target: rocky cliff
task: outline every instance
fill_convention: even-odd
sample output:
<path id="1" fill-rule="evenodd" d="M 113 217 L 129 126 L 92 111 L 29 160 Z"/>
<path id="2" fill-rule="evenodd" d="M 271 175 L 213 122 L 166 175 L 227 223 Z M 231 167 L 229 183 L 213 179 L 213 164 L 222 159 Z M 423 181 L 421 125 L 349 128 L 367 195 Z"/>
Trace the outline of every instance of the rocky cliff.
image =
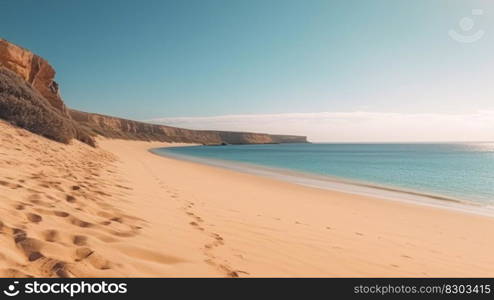
<path id="1" fill-rule="evenodd" d="M 14 72 L 26 81 L 44 97 L 51 105 L 53 107 L 61 113 L 68 116 L 68 111 L 59 93 L 58 84 L 54 81 L 55 71 L 51 65 L 44 59 L 28 50 L 11 43 L 3 39 L 0 39 L 0 67 L 4 67 Z"/>
<path id="2" fill-rule="evenodd" d="M 253 144 L 307 142 L 306 138 L 301 136 L 272 135 L 259 133 L 212 131 L 191 130 L 145 123 L 108 116 L 71 110 L 66 107 L 60 95 L 58 85 L 54 80 L 55 70 L 47 61 L 28 50 L 13 44 L 0 38 L 0 118 L 8 121 L 13 124 L 49 138 L 66 143 L 75 138 L 94 146 L 94 140 L 92 136 L 101 135 L 106 137 L 171 142 L 182 142 L 206 144 Z"/>
<path id="3" fill-rule="evenodd" d="M 224 144 L 257 144 L 280 143 L 303 143 L 307 142 L 306 137 L 302 136 L 278 135 L 272 135 L 260 133 L 235 132 L 200 130 L 192 130 L 160 125 L 146 123 L 91 113 L 89 113 L 73 110 L 69 110 L 70 114 L 74 120 L 95 134 L 101 135 L 106 137 L 117 138 L 145 140 L 153 140 L 167 142 L 176 142 L 197 143 L 209 145 Z"/>

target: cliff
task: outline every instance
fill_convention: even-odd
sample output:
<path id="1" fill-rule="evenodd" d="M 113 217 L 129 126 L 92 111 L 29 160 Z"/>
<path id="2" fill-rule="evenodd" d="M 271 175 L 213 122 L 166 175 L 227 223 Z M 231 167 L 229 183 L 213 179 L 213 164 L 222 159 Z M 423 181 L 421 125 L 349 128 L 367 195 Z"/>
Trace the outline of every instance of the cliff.
<path id="1" fill-rule="evenodd" d="M 59 89 L 58 84 L 54 81 L 55 71 L 51 65 L 44 59 L 28 50 L 11 43 L 3 39 L 0 39 L 0 66 L 9 69 L 26 81 L 35 89 L 57 110 L 62 114 L 68 116 L 68 111 L 59 93 Z"/>
<path id="2" fill-rule="evenodd" d="M 0 38 L 0 118 L 35 133 L 60 142 L 67 143 L 73 138 L 94 146 L 95 144 L 93 136 L 98 135 L 113 138 L 131 139 L 170 142 L 182 142 L 206 144 L 256 144 L 306 142 L 306 138 L 301 136 L 272 135 L 259 133 L 214 131 L 191 130 L 145 123 L 108 116 L 71 110 L 66 107 L 60 95 L 58 84 L 54 81 L 55 70 L 46 60 L 28 50 Z"/>
<path id="3" fill-rule="evenodd" d="M 131 139 L 155 141 L 172 142 L 197 143 L 209 145 L 224 144 L 258 144 L 281 143 L 307 143 L 306 137 L 302 136 L 278 135 L 272 135 L 260 133 L 235 132 L 200 130 L 192 130 L 161 125 L 157 125 L 108 116 L 97 114 L 84 112 L 73 110 L 69 110 L 70 114 L 74 120 L 95 134 L 101 135 L 106 137 L 115 138 Z"/>

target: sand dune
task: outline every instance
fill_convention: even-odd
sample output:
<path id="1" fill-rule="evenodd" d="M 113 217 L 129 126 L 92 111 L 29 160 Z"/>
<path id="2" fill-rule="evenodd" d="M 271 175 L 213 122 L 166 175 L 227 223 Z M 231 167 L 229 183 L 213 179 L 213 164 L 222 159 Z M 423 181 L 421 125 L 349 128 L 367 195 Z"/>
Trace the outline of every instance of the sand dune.
<path id="1" fill-rule="evenodd" d="M 491 255 L 494 248 L 490 238 L 494 232 L 494 219 L 441 209 L 315 189 L 198 164 L 159 157 L 146 150 L 170 144 L 104 139 L 98 139 L 100 147 L 95 149 L 75 140 L 67 146 L 0 122 L 0 277 L 48 277 L 143 276 L 190 277 L 343 276 L 493 276 L 494 260 Z"/>

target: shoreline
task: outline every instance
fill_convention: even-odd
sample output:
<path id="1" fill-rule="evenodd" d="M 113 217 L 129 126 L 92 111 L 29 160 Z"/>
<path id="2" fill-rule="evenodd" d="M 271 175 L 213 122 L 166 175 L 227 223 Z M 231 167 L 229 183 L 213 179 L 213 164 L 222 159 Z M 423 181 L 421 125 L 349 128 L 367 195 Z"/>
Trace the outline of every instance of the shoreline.
<path id="1" fill-rule="evenodd" d="M 177 144 L 98 138 L 98 148 L 93 148 L 77 141 L 65 146 L 0 121 L 0 170 L 0 198 L 2 255 L 0 259 L 0 276 L 5 277 L 359 277 L 490 277 L 494 274 L 493 243 L 489 237 L 494 235 L 494 218 L 386 199 L 303 186 L 276 179 L 155 155 L 149 152 L 150 148 L 184 145 Z"/>
<path id="2" fill-rule="evenodd" d="M 382 197 L 354 194 L 299 185 L 280 180 L 157 155 L 148 151 L 155 145 L 140 148 L 155 157 L 156 169 L 167 166 L 166 172 L 174 175 L 161 174 L 163 178 L 168 178 L 170 185 L 179 188 L 202 205 L 194 212 L 205 220 L 211 220 L 212 227 L 223 239 L 225 243 L 217 253 L 231 264 L 232 268 L 246 272 L 240 276 L 269 277 L 274 276 L 329 277 L 434 277 L 491 276 L 494 263 L 490 258 L 494 247 L 485 237 L 494 227 L 494 218 L 463 211 L 399 201 L 391 201 Z"/>
<path id="3" fill-rule="evenodd" d="M 168 152 L 158 152 L 159 148 L 151 148 L 147 150 L 153 154 L 163 157 L 192 162 L 239 172 L 249 174 L 280 180 L 291 183 L 314 188 L 366 196 L 376 197 L 392 201 L 400 201 L 408 203 L 458 211 L 483 216 L 494 217 L 494 206 L 480 203 L 463 199 L 459 199 L 441 195 L 380 185 L 371 183 L 367 183 L 333 176 L 314 174 L 305 172 L 253 164 L 235 161 L 198 157 Z"/>

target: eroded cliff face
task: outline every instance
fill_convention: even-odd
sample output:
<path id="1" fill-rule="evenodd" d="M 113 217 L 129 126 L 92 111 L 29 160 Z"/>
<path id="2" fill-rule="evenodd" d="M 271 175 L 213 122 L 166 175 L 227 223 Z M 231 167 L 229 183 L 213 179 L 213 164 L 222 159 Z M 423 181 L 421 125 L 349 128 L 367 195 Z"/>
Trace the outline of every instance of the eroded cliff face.
<path id="1" fill-rule="evenodd" d="M 53 107 L 68 117 L 68 111 L 59 93 L 58 84 L 54 81 L 55 71 L 51 65 L 44 59 L 28 50 L 0 38 L 0 67 L 4 67 L 14 72 L 26 81 L 44 97 L 50 104 Z"/>
<path id="2" fill-rule="evenodd" d="M 152 124 L 113 117 L 73 110 L 69 110 L 73 119 L 95 133 L 106 137 L 115 138 L 146 140 L 151 140 L 167 142 L 173 142 L 196 143 L 208 145 L 229 144 L 259 144 L 282 143 L 307 143 L 306 136 L 272 135 L 260 133 L 234 132 L 185 129 L 161 125 Z"/>
<path id="3" fill-rule="evenodd" d="M 54 81 L 55 71 L 47 61 L 28 50 L 0 38 L 0 118 L 6 120 L 15 125 L 44 136 L 67 144 L 73 137 L 93 146 L 95 141 L 90 135 L 101 135 L 107 137 L 128 139 L 196 143 L 209 145 L 214 144 L 253 144 L 306 142 L 306 138 L 301 136 L 272 135 L 257 133 L 191 130 L 145 123 L 113 117 L 71 110 L 66 107 L 59 93 L 58 84 Z"/>

